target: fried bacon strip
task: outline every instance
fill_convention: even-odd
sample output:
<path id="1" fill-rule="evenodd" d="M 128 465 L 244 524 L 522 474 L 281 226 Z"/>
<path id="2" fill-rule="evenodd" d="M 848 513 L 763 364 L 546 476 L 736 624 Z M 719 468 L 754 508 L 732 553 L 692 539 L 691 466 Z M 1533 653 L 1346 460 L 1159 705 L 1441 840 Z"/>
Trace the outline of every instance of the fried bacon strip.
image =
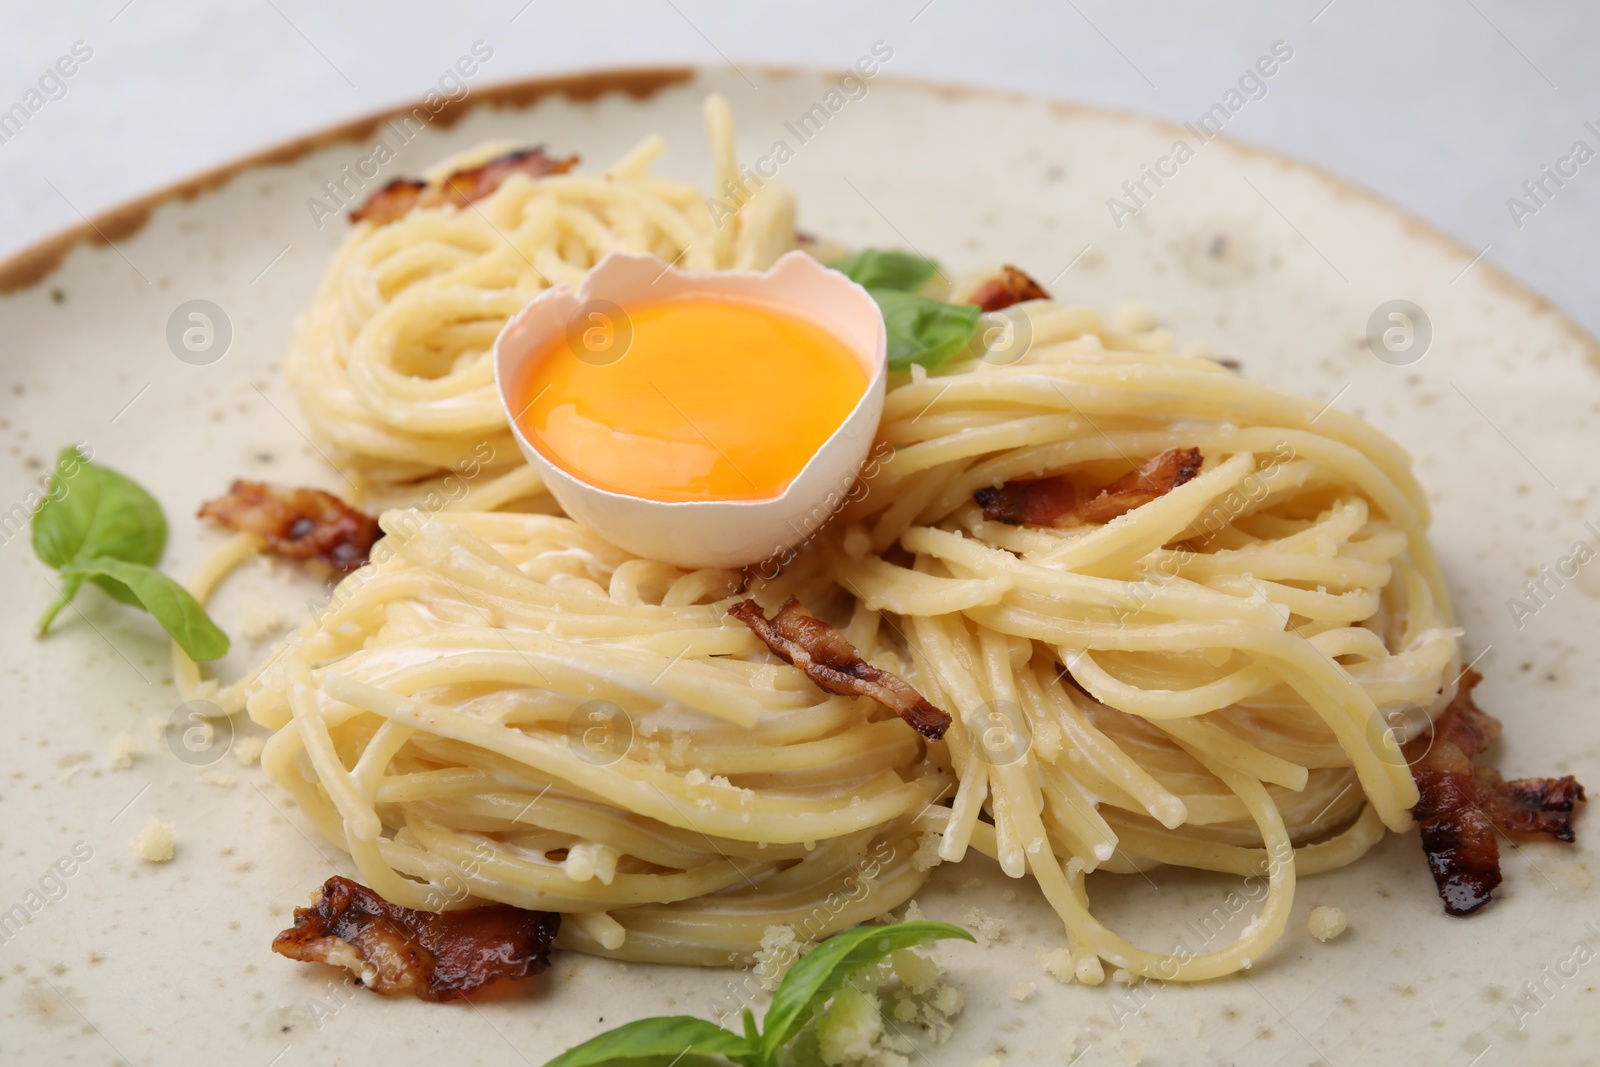
<path id="1" fill-rule="evenodd" d="M 263 538 L 274 552 L 287 558 L 318 559 L 340 571 L 352 571 L 367 563 L 372 545 L 384 535 L 376 521 L 333 495 L 317 489 L 288 487 L 235 479 L 226 495 L 205 502 L 197 513 L 230 529 L 253 533 Z"/>
<path id="2" fill-rule="evenodd" d="M 427 1001 L 447 1001 L 466 996 L 495 981 L 519 979 L 545 971 L 549 965 L 549 952 L 562 920 L 558 913 L 535 912 L 501 904 L 437 913 L 410 909 L 391 904 L 370 889 L 337 875 L 327 880 L 309 908 L 294 909 L 294 926 L 276 935 L 272 950 L 293 960 L 343 966 L 356 974 L 358 982 L 385 996 L 409 992 Z"/>
<path id="3" fill-rule="evenodd" d="M 1469 670 L 1462 678 L 1455 698 L 1435 723 L 1431 734 L 1414 739 L 1405 749 L 1421 798 L 1411 812 L 1420 825 L 1423 849 L 1447 913 L 1463 917 L 1483 907 L 1502 880 L 1496 829 L 1517 833 L 1544 833 L 1567 843 L 1575 840 L 1571 817 L 1577 803 L 1585 799 L 1584 789 L 1573 777 L 1506 780 L 1492 767 L 1474 767 L 1474 761 L 1501 732 L 1501 723 L 1475 706 L 1470 693 L 1482 676 Z"/>
<path id="4" fill-rule="evenodd" d="M 797 599 L 790 597 L 769 621 L 755 600 L 746 600 L 732 606 L 728 613 L 743 622 L 779 657 L 804 671 L 818 687 L 828 692 L 848 696 L 866 696 L 897 714 L 916 731 L 932 741 L 942 738 L 952 719 L 949 714 L 930 703 L 903 679 L 869 664 L 836 628 L 810 614 Z"/>
<path id="5" fill-rule="evenodd" d="M 351 224 L 369 220 L 380 226 L 396 221 L 414 209 L 450 204 L 461 207 L 492 194 L 510 175 L 519 173 L 535 178 L 568 172 L 580 161 L 576 154 L 563 159 L 552 158 L 541 146 L 507 153 L 474 167 L 456 171 L 437 186 L 413 179 L 395 179 L 373 193 L 362 205 L 351 212 Z"/>
<path id="6" fill-rule="evenodd" d="M 1202 456 L 1198 448 L 1170 449 L 1094 493 L 1083 493 L 1065 476 L 1011 482 L 977 491 L 975 498 L 987 519 L 1013 525 L 1067 526 L 1082 523 L 1104 523 L 1155 499 L 1193 479 L 1202 465 Z"/>
<path id="7" fill-rule="evenodd" d="M 1050 295 L 1043 287 L 1024 272 L 1010 265 L 1004 265 L 1000 276 L 984 281 L 968 298 L 966 303 L 978 305 L 983 312 L 994 312 L 1028 300 L 1050 299 Z"/>

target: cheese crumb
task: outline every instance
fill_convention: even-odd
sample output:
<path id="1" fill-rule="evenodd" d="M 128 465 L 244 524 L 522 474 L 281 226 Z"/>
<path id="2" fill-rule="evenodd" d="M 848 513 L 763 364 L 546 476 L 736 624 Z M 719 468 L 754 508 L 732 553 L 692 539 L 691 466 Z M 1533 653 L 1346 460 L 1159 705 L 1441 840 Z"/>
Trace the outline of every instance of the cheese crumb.
<path id="1" fill-rule="evenodd" d="M 948 1041 L 954 1030 L 953 1018 L 964 1008 L 964 997 L 958 988 L 940 983 L 942 970 L 936 960 L 904 948 L 859 973 L 815 1018 L 801 1042 L 815 1049 L 814 1058 L 802 1054 L 800 1062 L 819 1060 L 828 1067 L 912 1067 L 912 1058 L 922 1052 L 909 1030 L 915 1025 L 934 1045 Z"/>
<path id="2" fill-rule="evenodd" d="M 940 973 L 937 963 L 908 949 L 901 949 L 891 953 L 889 957 L 894 974 L 913 995 L 921 996 L 934 990 Z"/>
<path id="3" fill-rule="evenodd" d="M 766 926 L 755 956 L 754 973 L 764 990 L 771 991 L 777 988 L 788 969 L 800 955 L 801 945 L 793 927 L 787 924 Z"/>
<path id="4" fill-rule="evenodd" d="M 234 776 L 225 772 L 203 771 L 198 775 L 198 779 L 201 783 L 225 788 L 231 788 L 235 786 L 236 780 Z"/>
<path id="5" fill-rule="evenodd" d="M 132 840 L 131 845 L 135 853 L 148 862 L 159 863 L 167 862 L 173 859 L 175 852 L 175 843 L 174 824 L 160 820 L 152 815 L 147 821 L 138 836 Z"/>
<path id="6" fill-rule="evenodd" d="M 1075 978 L 1075 963 L 1069 950 L 1065 948 L 1057 948 L 1045 954 L 1041 962 L 1045 971 L 1062 983 L 1071 983 Z"/>
<path id="7" fill-rule="evenodd" d="M 1036 987 L 1033 982 L 1024 981 L 1015 985 L 1008 991 L 1011 998 L 1019 1002 L 1024 1002 L 1030 998 L 1035 991 Z"/>
<path id="8" fill-rule="evenodd" d="M 237 739 L 234 744 L 233 752 L 236 759 L 241 765 L 249 766 L 258 763 L 265 746 L 265 742 L 262 738 L 254 736 L 244 736 Z"/>
<path id="9" fill-rule="evenodd" d="M 921 921 L 925 919 L 925 914 L 916 900 L 913 899 L 907 904 L 903 921 L 909 922 L 916 921 Z"/>
<path id="10" fill-rule="evenodd" d="M 980 947 L 985 947 L 992 942 L 1003 941 L 1005 924 L 1003 920 L 991 915 L 980 908 L 970 906 L 962 908 L 961 915 L 963 924 L 971 928 L 977 939 Z"/>
<path id="11" fill-rule="evenodd" d="M 918 846 L 912 857 L 913 866 L 919 871 L 927 871 L 943 862 L 939 854 L 939 849 L 942 842 L 942 835 L 935 832 L 926 832 L 919 835 Z"/>
<path id="12" fill-rule="evenodd" d="M 690 769 L 684 776 L 684 781 L 686 785 L 695 786 L 705 784 L 708 780 L 706 775 L 701 769 Z"/>
<path id="13" fill-rule="evenodd" d="M 1000 894 L 1000 899 L 1005 902 L 1014 902 L 1017 898 L 1017 894 L 1015 890 L 1007 889 Z"/>
<path id="14" fill-rule="evenodd" d="M 244 605 L 235 623 L 234 630 L 245 640 L 258 643 L 282 630 L 285 626 L 285 621 L 281 612 L 270 603 L 258 601 Z"/>
<path id="15" fill-rule="evenodd" d="M 1077 1051 L 1078 1027 L 1070 1025 L 1064 1028 L 1064 1035 L 1061 1040 L 1058 1051 L 1061 1057 L 1070 1063 L 1076 1059 Z"/>
<path id="16" fill-rule="evenodd" d="M 60 762 L 60 769 L 54 778 L 59 783 L 64 784 L 70 781 L 83 767 L 89 761 L 87 756 L 72 756 Z"/>
<path id="17" fill-rule="evenodd" d="M 113 740 L 108 756 L 110 767 L 114 770 L 126 770 L 132 767 L 137 757 L 142 756 L 142 751 L 128 732 L 120 732 Z"/>
<path id="18" fill-rule="evenodd" d="M 1120 1052 L 1125 1067 L 1139 1067 L 1143 1057 L 1143 1046 L 1141 1042 L 1126 1039 L 1119 1033 L 1112 1033 L 1106 1037 L 1107 1043 L 1112 1050 Z"/>
<path id="19" fill-rule="evenodd" d="M 1348 916 L 1339 908 L 1331 906 L 1318 906 L 1313 909 L 1309 917 L 1308 926 L 1310 933 L 1321 942 L 1328 942 L 1340 936 L 1348 927 Z"/>
<path id="20" fill-rule="evenodd" d="M 879 1059 L 882 1055 L 876 1047 L 884 1033 L 884 1026 L 876 996 L 846 985 L 836 994 L 817 1027 L 818 1051 L 823 1062 L 830 1065 L 859 1064 Z"/>

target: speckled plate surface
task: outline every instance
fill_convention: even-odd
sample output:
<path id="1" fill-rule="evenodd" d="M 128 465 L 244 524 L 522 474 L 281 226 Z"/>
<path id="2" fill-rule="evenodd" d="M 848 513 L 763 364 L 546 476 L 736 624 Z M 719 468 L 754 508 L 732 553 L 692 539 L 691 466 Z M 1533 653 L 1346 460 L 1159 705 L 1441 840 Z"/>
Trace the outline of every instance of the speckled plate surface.
<path id="1" fill-rule="evenodd" d="M 348 864 L 227 744 L 179 759 L 165 731 L 176 706 L 162 635 L 145 619 L 88 592 L 43 643 L 28 628 L 52 590 L 26 539 L 26 507 L 58 447 L 77 440 L 157 493 L 173 525 L 166 569 L 185 575 L 217 536 L 188 519 L 200 501 L 242 474 L 338 488 L 338 479 L 307 441 L 280 370 L 291 329 L 344 230 L 337 218 L 319 227 L 306 202 L 393 133 L 367 121 L 329 132 L 146 199 L 1 265 L 0 557 L 8 619 L 0 633 L 9 739 L 0 754 L 0 1060 L 57 1063 L 538 1063 L 578 1040 L 633 1016 L 705 1011 L 732 975 L 562 956 L 550 977 L 493 1000 L 442 1006 L 349 993 L 326 973 L 273 957 L 267 943 L 316 884 Z M 474 92 L 403 146 L 374 182 L 419 171 L 438 157 L 488 137 L 549 144 L 600 164 L 655 130 L 671 141 L 662 171 L 704 182 L 710 174 L 698 103 L 713 88 L 734 100 L 742 157 L 754 163 L 784 140 L 793 151 L 780 174 L 799 194 L 804 228 L 862 244 L 909 245 L 959 268 L 1015 261 L 1062 297 L 1111 309 L 1128 297 L 1151 305 L 1182 339 L 1205 339 L 1255 376 L 1368 417 L 1411 450 L 1436 505 L 1435 536 L 1484 685 L 1481 702 L 1507 722 L 1499 763 L 1509 774 L 1570 773 L 1600 785 L 1600 661 L 1591 648 L 1600 620 L 1600 561 L 1531 602 L 1523 582 L 1600 538 L 1599 472 L 1590 456 L 1600 407 L 1600 349 L 1568 320 L 1467 250 L 1365 193 L 1292 160 L 1148 119 L 1018 97 L 871 78 L 864 93 L 828 95 L 835 77 L 806 72 L 673 72 L 627 72 Z M 1595 1056 L 1600 910 L 1590 848 L 1537 844 L 1507 852 L 1501 900 L 1469 921 L 1443 915 L 1413 835 L 1389 838 L 1356 867 L 1301 882 L 1288 935 L 1246 975 L 1198 987 L 1067 987 L 1043 973 L 1037 955 L 1058 942 L 1058 924 L 1030 883 L 1011 883 L 982 859 L 939 870 L 919 899 L 934 918 L 977 904 L 1007 924 L 998 944 L 939 948 L 969 1000 L 955 1037 L 916 1062 L 966 1064 L 992 1054 L 1002 1063 L 1159 1064 L 1574 1064 Z M 1158 871 L 1148 878 L 1100 876 L 1090 886 L 1099 913 L 1152 946 L 1204 925 L 1232 886 L 1229 880 Z M 274 597 L 288 617 L 313 589 L 289 569 L 246 568 L 215 603 L 218 619 L 237 636 L 231 671 L 266 647 L 239 636 L 247 601 Z M 220 308 L 232 337 L 186 362 L 168 344 L 169 320 L 194 299 Z M 1368 344 L 1368 320 L 1392 300 L 1411 301 L 1429 322 L 1395 350 Z M 128 843 L 153 814 L 177 824 L 177 858 L 161 866 L 138 860 Z M 1350 932 L 1326 946 L 1308 936 L 1305 916 L 1318 903 L 1348 912 Z M 820 103 L 830 116 L 801 144 L 792 123 Z M 124 732 L 138 754 L 121 770 L 111 756 Z M 1127 198 L 1148 165 L 1172 175 Z M 1024 1002 L 1007 994 L 1022 981 L 1037 987 Z"/>

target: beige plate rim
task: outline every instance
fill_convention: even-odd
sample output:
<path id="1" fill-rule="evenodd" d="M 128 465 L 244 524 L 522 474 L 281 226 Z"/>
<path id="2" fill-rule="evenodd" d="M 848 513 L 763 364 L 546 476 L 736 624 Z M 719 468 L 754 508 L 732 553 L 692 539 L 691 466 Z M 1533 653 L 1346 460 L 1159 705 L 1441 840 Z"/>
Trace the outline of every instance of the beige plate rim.
<path id="1" fill-rule="evenodd" d="M 240 157 L 119 204 L 45 238 L 0 261 L 0 296 L 34 287 L 50 278 L 79 244 L 107 246 L 138 233 L 156 208 L 172 201 L 188 201 L 258 167 L 290 163 L 321 147 L 361 140 L 389 119 L 408 114 L 423 102 L 416 100 L 313 131 Z M 1219 137 L 1244 155 L 1265 159 L 1312 176 L 1340 197 L 1362 200 L 1398 219 L 1409 237 L 1434 243 L 1476 265 L 1494 288 L 1528 305 L 1531 312 L 1553 316 L 1596 366 L 1600 368 L 1600 341 L 1541 293 L 1499 267 L 1475 258 L 1479 255 L 1456 238 L 1367 187 L 1313 163 L 1226 133 Z M 724 68 L 706 65 L 617 67 L 499 83 L 447 104 L 432 120 L 445 129 L 480 107 L 524 109 L 553 94 L 583 102 L 620 92 L 642 101 L 666 88 Z M 906 76 L 884 76 L 882 81 L 944 95 L 952 99 L 976 96 L 998 101 L 1045 102 L 1054 113 L 1094 116 L 1113 121 L 1138 122 L 1180 135 L 1183 129 L 1177 122 L 1133 110 L 1052 97 L 1042 94 Z M 752 69 L 761 77 L 838 76 L 844 72 L 821 66 L 762 65 Z"/>

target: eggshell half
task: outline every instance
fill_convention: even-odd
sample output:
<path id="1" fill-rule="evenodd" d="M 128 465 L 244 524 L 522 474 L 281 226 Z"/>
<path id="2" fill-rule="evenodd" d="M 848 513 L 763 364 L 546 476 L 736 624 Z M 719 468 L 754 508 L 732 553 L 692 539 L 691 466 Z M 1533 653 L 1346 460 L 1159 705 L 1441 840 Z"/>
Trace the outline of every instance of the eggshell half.
<path id="1" fill-rule="evenodd" d="M 775 557 L 812 536 L 842 503 L 864 464 L 876 435 L 886 391 L 888 341 L 880 309 L 864 288 L 799 251 L 787 253 L 768 271 L 683 272 L 649 255 L 615 252 L 605 255 L 576 288 L 566 283 L 545 290 L 505 325 L 494 344 L 497 392 L 519 446 L 567 514 L 627 551 L 687 568 L 737 568 Z M 867 372 L 868 388 L 849 415 L 780 495 L 760 500 L 661 502 L 619 493 L 589 484 L 548 460 L 522 433 L 515 418 L 518 399 L 509 394 L 553 335 L 581 333 L 592 310 L 611 311 L 685 295 L 726 296 L 765 304 L 818 323 L 840 339 Z"/>

